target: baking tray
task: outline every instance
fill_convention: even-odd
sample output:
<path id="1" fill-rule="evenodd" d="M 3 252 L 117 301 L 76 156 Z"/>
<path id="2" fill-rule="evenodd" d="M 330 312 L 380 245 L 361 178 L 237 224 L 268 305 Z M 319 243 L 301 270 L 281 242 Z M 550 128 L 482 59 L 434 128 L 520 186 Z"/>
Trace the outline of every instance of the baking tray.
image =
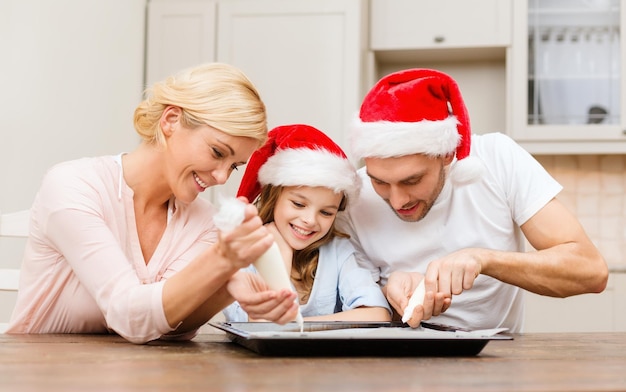
<path id="1" fill-rule="evenodd" d="M 211 322 L 210 325 L 226 332 L 230 340 L 258 354 L 268 356 L 444 356 L 477 356 L 490 340 L 513 340 L 511 336 L 498 332 L 502 330 L 474 331 L 439 324 L 423 323 L 419 328 L 413 329 L 402 323 L 393 322 L 305 322 L 302 333 L 298 324 L 294 322 L 283 325 L 266 322 Z"/>

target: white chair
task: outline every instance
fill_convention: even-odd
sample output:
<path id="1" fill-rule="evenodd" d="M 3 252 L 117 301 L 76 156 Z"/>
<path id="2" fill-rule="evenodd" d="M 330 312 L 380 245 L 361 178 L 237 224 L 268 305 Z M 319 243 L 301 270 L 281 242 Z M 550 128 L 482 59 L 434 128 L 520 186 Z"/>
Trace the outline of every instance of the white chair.
<path id="1" fill-rule="evenodd" d="M 28 209 L 11 213 L 0 214 L 0 238 L 9 237 L 25 238 L 28 237 L 28 232 L 30 213 Z M 8 268 L 2 267 L 0 270 L 0 294 L 7 293 L 17 293 L 19 281 L 19 276 L 20 272 L 19 268 Z M 0 320 L 0 333 L 4 332 L 8 325 L 7 320 Z M 8 309 L 0 309 L 5 313 L 10 314 L 12 307 Z M 0 308 L 10 306 L 0 301 Z M 0 265 L 4 266 L 6 265 L 0 256 Z"/>

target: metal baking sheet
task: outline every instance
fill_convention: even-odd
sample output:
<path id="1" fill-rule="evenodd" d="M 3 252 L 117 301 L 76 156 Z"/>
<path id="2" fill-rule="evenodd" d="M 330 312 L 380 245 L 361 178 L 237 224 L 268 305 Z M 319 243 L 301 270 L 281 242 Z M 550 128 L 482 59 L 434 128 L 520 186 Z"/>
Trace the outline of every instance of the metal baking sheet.
<path id="1" fill-rule="evenodd" d="M 472 331 L 439 324 L 423 323 L 420 328 L 413 329 L 402 323 L 394 322 L 305 322 L 303 332 L 296 322 L 283 325 L 266 322 L 237 323 L 219 322 L 211 322 L 211 326 L 225 331 L 230 340 L 260 355 L 273 356 L 474 356 L 479 354 L 490 340 L 513 340 L 511 336 L 500 333 L 500 330 Z"/>

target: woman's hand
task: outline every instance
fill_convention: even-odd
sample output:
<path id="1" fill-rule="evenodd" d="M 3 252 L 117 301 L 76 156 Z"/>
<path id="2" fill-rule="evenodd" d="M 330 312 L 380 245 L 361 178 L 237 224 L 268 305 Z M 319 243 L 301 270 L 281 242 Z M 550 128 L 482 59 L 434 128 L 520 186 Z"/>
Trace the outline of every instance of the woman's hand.
<path id="1" fill-rule="evenodd" d="M 295 319 L 298 311 L 298 305 L 295 301 L 296 297 L 296 293 L 286 289 L 278 291 L 270 290 L 266 284 L 260 276 L 246 271 L 240 271 L 233 275 L 227 284 L 227 289 L 230 294 L 240 305 L 247 314 L 250 319 L 271 321 L 280 324 L 284 324 Z"/>
<path id="2" fill-rule="evenodd" d="M 222 256 L 230 260 L 236 269 L 245 268 L 258 259 L 264 252 L 268 250 L 274 241 L 274 237 L 270 232 L 263 224 L 254 205 L 248 203 L 245 208 L 245 214 L 243 222 L 232 230 L 226 233 L 220 232 L 217 244 L 217 252 Z M 247 203 L 246 197 L 240 197 L 241 200 Z"/>

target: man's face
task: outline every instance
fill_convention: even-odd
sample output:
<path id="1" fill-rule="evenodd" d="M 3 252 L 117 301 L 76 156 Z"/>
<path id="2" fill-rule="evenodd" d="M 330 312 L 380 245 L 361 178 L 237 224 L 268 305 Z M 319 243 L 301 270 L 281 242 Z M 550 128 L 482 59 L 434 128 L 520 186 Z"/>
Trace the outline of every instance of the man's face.
<path id="1" fill-rule="evenodd" d="M 418 154 L 388 158 L 365 158 L 366 169 L 375 191 L 392 209 L 401 220 L 408 222 L 416 222 L 424 218 L 433 205 L 444 185 L 446 173 L 446 167 L 453 160 L 453 155 L 442 157 L 430 157 Z"/>

